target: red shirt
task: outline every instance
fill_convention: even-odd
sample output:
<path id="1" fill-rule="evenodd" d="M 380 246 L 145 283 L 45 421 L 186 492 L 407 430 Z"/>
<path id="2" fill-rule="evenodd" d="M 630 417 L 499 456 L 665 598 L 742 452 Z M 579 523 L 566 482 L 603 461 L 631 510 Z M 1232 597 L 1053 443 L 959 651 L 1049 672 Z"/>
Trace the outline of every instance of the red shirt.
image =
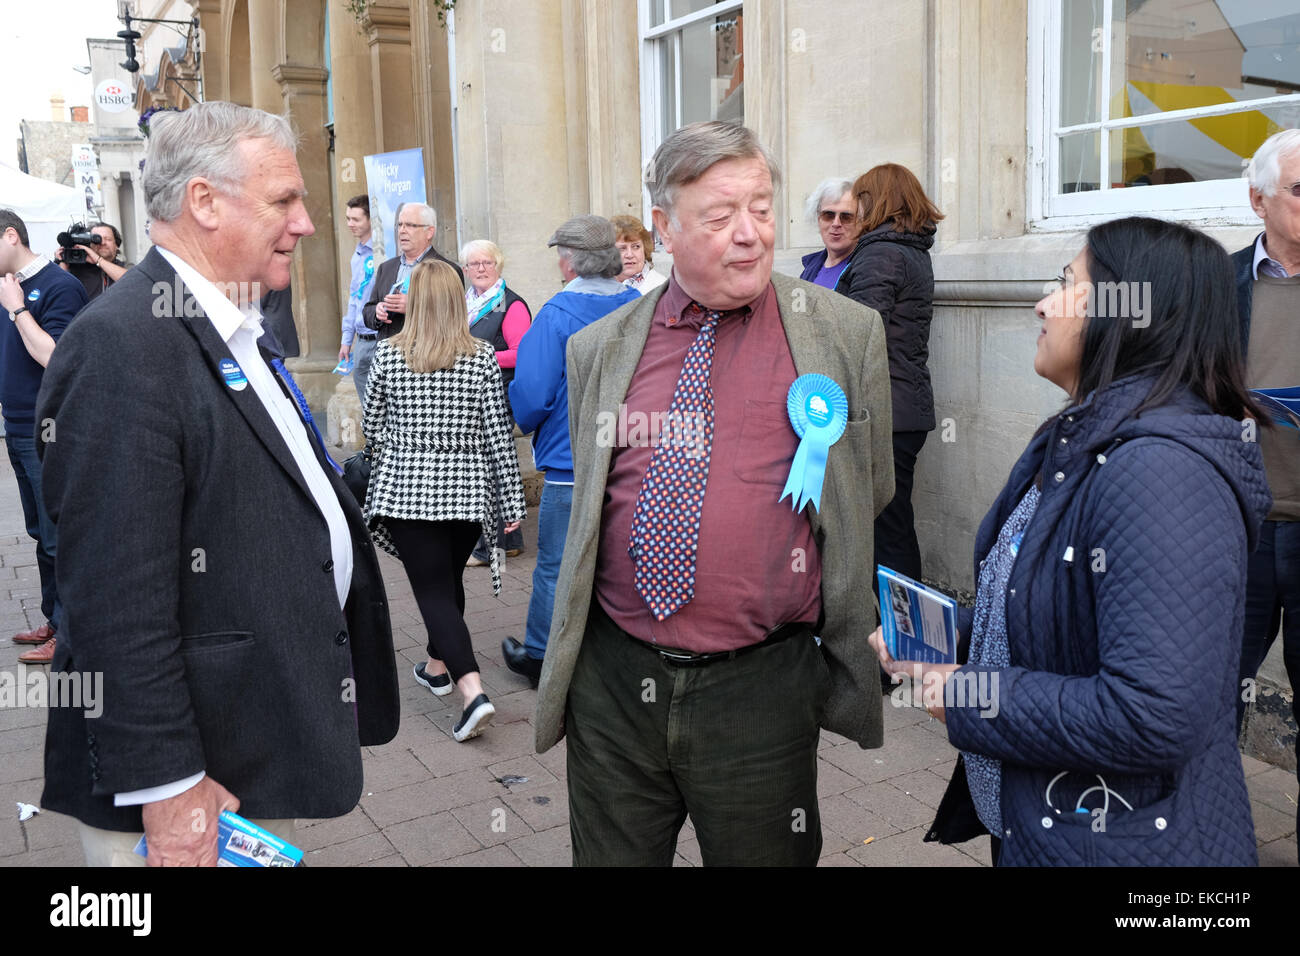
<path id="1" fill-rule="evenodd" d="M 657 304 L 647 340 L 624 402 L 608 474 L 594 589 L 602 608 L 621 629 L 642 640 L 698 653 L 731 650 L 762 641 L 772 629 L 787 622 L 816 622 L 820 615 L 821 561 L 807 516 L 792 512 L 790 499 L 779 501 L 798 443 L 786 410 L 787 393 L 796 375 L 772 285 L 748 306 L 724 314 L 718 323 L 710 383 L 714 394 L 714 436 L 700 526 L 694 599 L 664 621 L 657 622 L 634 587 L 634 568 L 627 549 L 636 499 L 654 450 L 649 423 L 664 421 L 687 352 L 698 334 L 704 314 L 687 308 L 692 301 L 673 278 Z"/>

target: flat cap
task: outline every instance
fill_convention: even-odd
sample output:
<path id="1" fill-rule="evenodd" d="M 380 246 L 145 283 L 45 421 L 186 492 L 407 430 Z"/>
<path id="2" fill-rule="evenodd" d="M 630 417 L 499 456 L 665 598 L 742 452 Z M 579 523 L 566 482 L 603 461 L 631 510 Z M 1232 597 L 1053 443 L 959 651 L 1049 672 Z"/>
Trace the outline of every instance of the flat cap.
<path id="1" fill-rule="evenodd" d="M 572 218 L 558 227 L 547 243 L 548 247 L 557 245 L 580 250 L 600 250 L 614 247 L 616 243 L 616 230 L 610 221 L 600 216 L 589 214 Z"/>

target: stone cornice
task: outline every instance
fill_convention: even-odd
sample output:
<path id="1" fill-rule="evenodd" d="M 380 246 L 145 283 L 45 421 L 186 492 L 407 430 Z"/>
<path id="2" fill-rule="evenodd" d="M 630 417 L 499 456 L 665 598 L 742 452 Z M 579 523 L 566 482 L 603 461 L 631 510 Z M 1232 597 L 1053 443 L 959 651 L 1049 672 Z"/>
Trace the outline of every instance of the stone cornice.
<path id="1" fill-rule="evenodd" d="M 323 88 L 330 72 L 326 69 L 321 67 L 287 63 L 276 64 L 271 69 L 271 76 L 284 87 L 318 87 Z"/>

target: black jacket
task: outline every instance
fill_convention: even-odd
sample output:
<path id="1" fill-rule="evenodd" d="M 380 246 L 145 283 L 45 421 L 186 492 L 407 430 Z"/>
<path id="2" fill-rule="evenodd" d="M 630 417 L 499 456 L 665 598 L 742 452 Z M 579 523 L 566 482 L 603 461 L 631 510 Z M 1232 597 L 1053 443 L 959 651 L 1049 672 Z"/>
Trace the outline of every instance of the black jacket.
<path id="1" fill-rule="evenodd" d="M 229 348 L 157 249 L 91 304 L 63 335 L 46 371 L 38 402 L 39 418 L 58 422 L 55 439 L 41 445 L 45 500 L 59 531 L 58 580 L 65 613 L 51 672 L 102 674 L 102 714 L 88 720 L 83 708 L 49 708 L 42 805 L 106 830 L 141 831 L 141 807 L 113 807 L 113 795 L 171 783 L 203 770 L 241 800 L 240 813 L 252 818 L 331 817 L 350 812 L 363 793 L 361 746 L 386 743 L 398 730 L 399 699 L 388 607 L 378 561 L 356 501 L 323 458 L 318 458 L 342 506 L 351 535 L 354 567 L 346 607 L 339 608 L 328 527 L 283 439 L 253 388 L 226 383 L 220 363 L 234 361 Z"/>
<path id="2" fill-rule="evenodd" d="M 400 261 L 400 254 L 385 261 L 378 266 L 372 281 L 370 297 L 363 307 L 363 321 L 368 328 L 378 331 L 380 341 L 400 332 L 404 325 L 405 313 L 388 312 L 391 322 L 387 324 L 379 322 L 376 316 L 376 307 L 391 290 L 397 278 Z M 430 248 L 420 261 L 439 260 L 451 265 L 464 285 L 464 277 L 462 269 L 457 265 L 439 254 L 435 249 Z"/>
<path id="3" fill-rule="evenodd" d="M 886 332 L 890 371 L 894 431 L 932 431 L 936 426 L 932 389 L 928 365 L 928 343 L 933 301 L 934 279 L 929 251 L 934 241 L 934 227 L 921 234 L 894 231 L 893 219 L 860 237 L 851 260 L 834 290 L 880 312 Z"/>

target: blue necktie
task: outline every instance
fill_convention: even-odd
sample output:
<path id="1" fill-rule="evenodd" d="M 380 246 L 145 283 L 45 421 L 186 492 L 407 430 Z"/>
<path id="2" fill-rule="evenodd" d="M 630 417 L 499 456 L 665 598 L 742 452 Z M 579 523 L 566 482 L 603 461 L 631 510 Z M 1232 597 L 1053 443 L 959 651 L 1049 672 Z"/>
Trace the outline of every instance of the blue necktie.
<path id="1" fill-rule="evenodd" d="M 284 382 L 294 399 L 305 422 L 311 430 L 320 447 L 322 452 L 329 463 L 338 474 L 343 475 L 343 468 L 331 458 L 327 450 L 322 436 L 315 423 L 307 402 L 291 375 L 279 357 L 270 357 L 269 362 Z"/>

